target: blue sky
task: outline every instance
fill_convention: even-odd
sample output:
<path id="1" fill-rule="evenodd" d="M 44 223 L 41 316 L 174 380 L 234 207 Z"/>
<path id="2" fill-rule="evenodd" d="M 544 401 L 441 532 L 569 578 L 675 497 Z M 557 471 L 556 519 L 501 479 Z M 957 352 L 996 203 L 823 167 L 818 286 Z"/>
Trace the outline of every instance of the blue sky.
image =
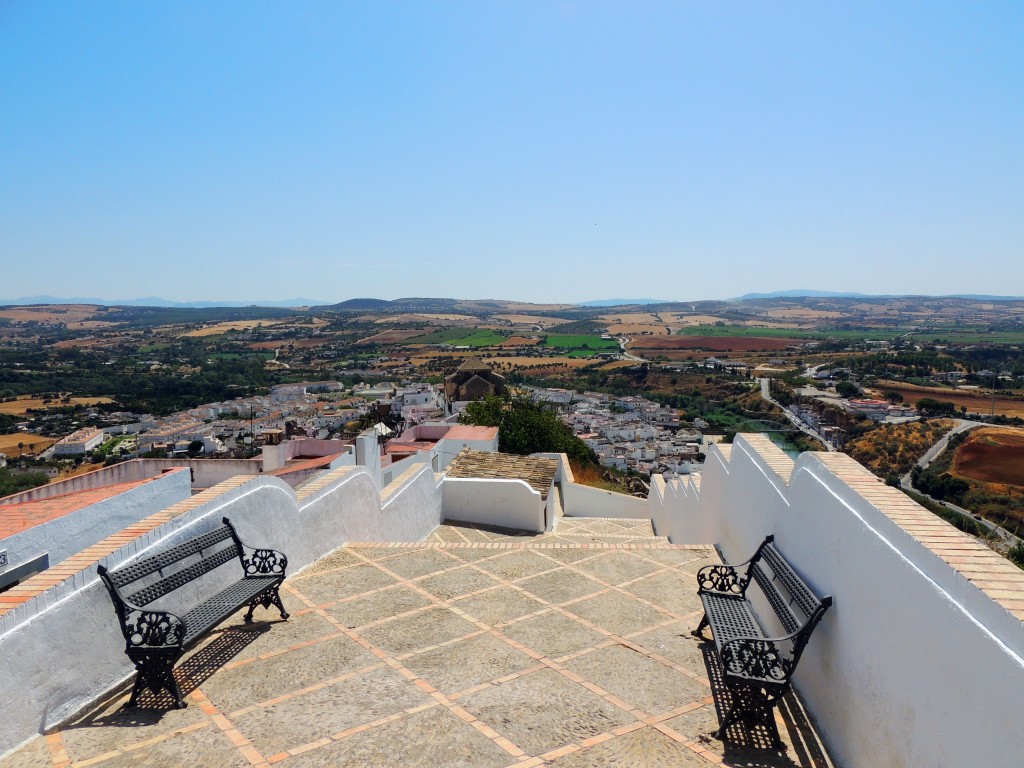
<path id="1" fill-rule="evenodd" d="M 1024 293 L 1024 3 L 561 2 L 93 3 L 0 0 L 0 299 L 42 294 L 128 298 L 153 295 L 176 300 L 443 296 L 553 302 L 637 296 L 685 300 L 794 288 L 881 293 Z"/>

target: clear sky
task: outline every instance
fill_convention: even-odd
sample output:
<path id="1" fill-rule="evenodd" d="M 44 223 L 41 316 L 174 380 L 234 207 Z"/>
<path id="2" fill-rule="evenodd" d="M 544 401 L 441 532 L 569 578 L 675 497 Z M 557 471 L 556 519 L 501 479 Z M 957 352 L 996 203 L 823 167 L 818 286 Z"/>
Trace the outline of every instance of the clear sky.
<path id="1" fill-rule="evenodd" d="M 526 2 L 95 2 L 0 0 L 0 299 L 39 294 L 123 299 L 154 295 L 177 300 L 433 296 L 558 301 L 616 298 L 702 299 L 794 288 L 877 293 L 1024 293 L 1024 2 Z"/>

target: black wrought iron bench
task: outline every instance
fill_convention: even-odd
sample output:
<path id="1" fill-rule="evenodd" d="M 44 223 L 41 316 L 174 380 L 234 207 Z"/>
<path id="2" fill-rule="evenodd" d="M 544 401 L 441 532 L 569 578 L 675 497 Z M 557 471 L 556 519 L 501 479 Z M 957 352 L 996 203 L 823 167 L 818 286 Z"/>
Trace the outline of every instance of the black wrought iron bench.
<path id="1" fill-rule="evenodd" d="M 212 628 L 243 606 L 249 605 L 244 621 L 250 622 L 256 606 L 277 607 L 283 620 L 289 618 L 278 593 L 285 576 L 287 557 L 277 550 L 248 547 L 241 540 L 226 516 L 222 526 L 160 553 L 114 570 L 98 566 L 98 573 L 110 593 L 126 643 L 125 651 L 138 671 L 128 706 L 136 705 L 140 692 L 148 688 L 156 696 L 162 689 L 171 692 L 179 709 L 186 706 L 173 674 L 173 667 L 180 657 Z M 179 615 L 147 606 L 215 569 L 237 561 L 240 565 L 238 579 Z"/>
<path id="2" fill-rule="evenodd" d="M 731 695 L 731 705 L 715 736 L 724 739 L 727 728 L 744 720 L 750 725 L 763 724 L 774 737 L 773 747 L 783 747 L 772 710 L 789 689 L 792 676 L 809 637 L 833 601 L 831 596 L 817 597 L 774 546 L 774 536 L 768 535 L 747 563 L 705 566 L 698 573 L 699 594 L 704 607 L 704 616 L 693 634 L 702 639 L 704 627 L 710 626 L 721 665 L 725 684 Z M 750 582 L 756 582 L 785 632 L 782 636 L 771 636 L 763 629 L 746 597 Z"/>

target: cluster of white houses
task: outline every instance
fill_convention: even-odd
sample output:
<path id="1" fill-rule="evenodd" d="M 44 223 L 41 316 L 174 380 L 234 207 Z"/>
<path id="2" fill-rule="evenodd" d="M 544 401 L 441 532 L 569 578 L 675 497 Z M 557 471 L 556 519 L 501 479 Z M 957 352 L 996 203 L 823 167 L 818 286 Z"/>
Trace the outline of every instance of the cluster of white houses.
<path id="1" fill-rule="evenodd" d="M 635 470 L 643 474 L 669 472 L 686 473 L 698 470 L 707 446 L 706 439 L 699 429 L 680 426 L 677 409 L 637 396 L 616 396 L 602 393 L 586 392 L 582 394 L 560 389 L 534 389 L 533 396 L 536 400 L 551 403 L 558 407 L 564 420 L 573 430 L 597 455 L 602 465 L 624 470 Z"/>

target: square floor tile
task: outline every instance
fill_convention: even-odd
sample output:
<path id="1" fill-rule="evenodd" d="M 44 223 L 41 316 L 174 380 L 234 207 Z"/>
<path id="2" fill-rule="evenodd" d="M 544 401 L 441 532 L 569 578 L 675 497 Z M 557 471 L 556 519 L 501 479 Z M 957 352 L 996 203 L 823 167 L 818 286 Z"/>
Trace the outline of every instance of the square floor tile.
<path id="1" fill-rule="evenodd" d="M 453 601 L 451 605 L 468 614 L 474 618 L 492 626 L 496 626 L 528 614 L 543 610 L 547 607 L 523 592 L 505 587 L 499 587 L 482 593 Z"/>
<path id="2" fill-rule="evenodd" d="M 492 559 L 479 562 L 479 567 L 501 578 L 509 580 L 515 580 L 555 568 L 556 564 L 536 553 L 526 549 L 517 549 Z"/>
<path id="3" fill-rule="evenodd" d="M 516 649 L 502 639 L 488 633 L 406 658 L 402 661 L 405 666 L 443 692 L 454 693 L 520 671 L 537 663 L 532 657 Z"/>
<path id="4" fill-rule="evenodd" d="M 691 622 L 681 621 L 632 637 L 631 641 L 641 645 L 646 649 L 707 678 L 702 649 L 703 643 L 689 633 L 697 627 L 698 619 Z"/>
<path id="5" fill-rule="evenodd" d="M 601 581 L 614 585 L 618 585 L 624 582 L 643 577 L 657 570 L 661 567 L 637 557 L 627 551 L 613 551 L 595 558 L 578 563 L 574 567 Z"/>
<path id="6" fill-rule="evenodd" d="M 583 574 L 565 568 L 525 579 L 516 584 L 533 595 L 556 605 L 604 590 L 606 587 Z"/>
<path id="7" fill-rule="evenodd" d="M 288 578 L 300 580 L 317 573 L 330 570 L 337 570 L 349 566 L 363 564 L 363 560 L 350 549 L 344 547 L 335 550 L 313 562 L 299 573 Z"/>
<path id="8" fill-rule="evenodd" d="M 199 687 L 223 712 L 228 713 L 380 662 L 378 658 L 348 637 L 339 637 L 296 650 L 229 669 L 218 670 L 212 677 Z"/>
<path id="9" fill-rule="evenodd" d="M 439 598 L 445 600 L 499 585 L 498 581 L 474 568 L 466 566 L 456 570 L 432 575 L 417 581 L 417 585 Z"/>
<path id="10" fill-rule="evenodd" d="M 531 755 L 537 755 L 608 731 L 635 720 L 631 715 L 553 670 L 547 669 L 471 694 L 459 701 L 467 710 Z"/>
<path id="11" fill-rule="evenodd" d="M 559 547 L 557 548 L 546 548 L 539 550 L 543 555 L 554 559 L 560 562 L 569 564 L 604 554 L 604 550 L 602 550 L 586 547 Z"/>
<path id="12" fill-rule="evenodd" d="M 710 694 L 710 689 L 690 678 L 636 651 L 621 645 L 615 645 L 565 661 L 565 667 L 625 701 L 632 704 L 649 715 L 658 714 L 700 699 Z"/>
<path id="13" fill-rule="evenodd" d="M 290 759 L 282 765 L 299 768 L 339 768 L 343 766 L 367 768 L 501 768 L 517 761 L 514 757 L 441 705 L 378 727 L 364 731 Z"/>
<path id="14" fill-rule="evenodd" d="M 606 640 L 606 636 L 584 626 L 578 622 L 555 611 L 546 613 L 509 624 L 501 629 L 502 633 L 537 652 L 552 658 L 556 658 L 591 647 Z"/>
<path id="15" fill-rule="evenodd" d="M 337 628 L 324 618 L 313 613 L 308 613 L 296 616 L 292 616 L 287 620 L 245 622 L 238 616 L 234 623 L 227 623 L 219 626 L 211 635 L 215 638 L 222 636 L 235 642 L 239 648 L 229 661 L 236 661 L 255 657 L 270 651 L 286 648 L 295 644 L 328 636 L 340 632 Z"/>
<path id="16" fill-rule="evenodd" d="M 647 600 L 661 608 L 681 616 L 688 615 L 702 610 L 702 604 L 698 595 L 696 582 L 682 577 L 681 573 L 668 571 L 649 576 L 624 586 L 623 589 Z"/>
<path id="17" fill-rule="evenodd" d="M 251 711 L 233 718 L 237 727 L 265 757 L 324 738 L 358 725 L 431 701 L 430 697 L 399 673 L 389 668 L 384 667 L 285 701 Z"/>
<path id="18" fill-rule="evenodd" d="M 621 636 L 643 629 L 672 618 L 667 614 L 650 607 L 621 593 L 612 591 L 598 596 L 567 605 L 565 610 L 582 617 L 598 626 Z"/>
<path id="19" fill-rule="evenodd" d="M 407 550 L 397 557 L 389 559 L 381 565 L 401 577 L 410 579 L 459 566 L 460 561 L 446 554 L 444 550 L 430 548 Z"/>
<path id="20" fill-rule="evenodd" d="M 53 768 L 54 763 L 50 749 L 44 737 L 40 736 L 0 761 L 0 765 L 15 768 Z"/>
<path id="21" fill-rule="evenodd" d="M 420 593 L 401 584 L 371 593 L 353 600 L 338 603 L 325 610 L 347 628 L 353 629 L 412 610 L 426 607 L 433 604 L 431 600 Z"/>
<path id="22" fill-rule="evenodd" d="M 317 605 L 321 605 L 397 583 L 396 579 L 371 565 L 358 565 L 338 571 L 320 573 L 310 578 L 297 581 L 290 586 Z"/>
<path id="23" fill-rule="evenodd" d="M 427 647 L 478 631 L 478 627 L 443 607 L 436 607 L 414 615 L 385 622 L 368 628 L 360 633 L 365 639 L 392 654 L 402 653 Z"/>

